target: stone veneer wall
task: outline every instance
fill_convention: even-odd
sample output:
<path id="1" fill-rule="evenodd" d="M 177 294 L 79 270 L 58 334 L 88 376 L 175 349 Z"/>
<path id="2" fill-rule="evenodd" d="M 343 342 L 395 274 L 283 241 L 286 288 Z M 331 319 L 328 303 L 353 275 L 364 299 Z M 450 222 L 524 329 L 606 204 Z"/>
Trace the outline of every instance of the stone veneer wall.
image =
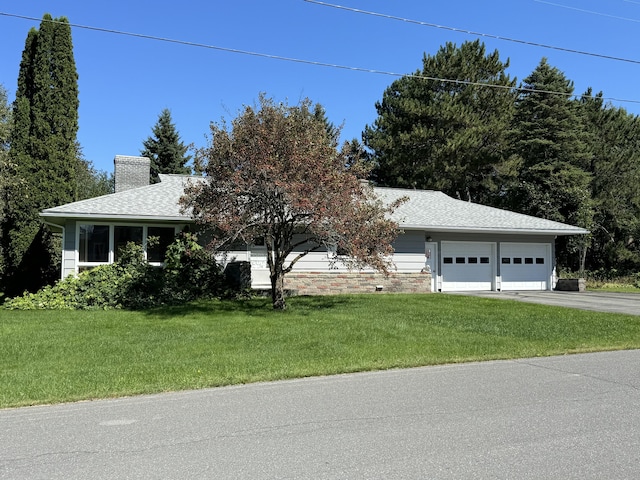
<path id="1" fill-rule="evenodd" d="M 372 293 L 376 292 L 385 293 L 431 293 L 431 273 L 395 273 L 385 277 L 382 273 L 329 272 L 289 272 L 285 277 L 285 289 L 299 295 L 323 295 L 347 293 Z"/>

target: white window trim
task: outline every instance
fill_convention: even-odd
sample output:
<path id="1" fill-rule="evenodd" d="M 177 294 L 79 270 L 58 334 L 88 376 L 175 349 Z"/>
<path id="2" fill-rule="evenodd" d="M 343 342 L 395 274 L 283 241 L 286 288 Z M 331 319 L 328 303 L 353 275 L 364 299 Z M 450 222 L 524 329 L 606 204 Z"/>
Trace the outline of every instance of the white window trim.
<path id="1" fill-rule="evenodd" d="M 174 235 L 179 233 L 185 225 L 170 225 L 158 223 L 153 223 L 145 224 L 125 222 L 109 222 L 91 221 L 87 220 L 85 221 L 76 221 L 75 236 L 75 250 L 74 254 L 75 262 L 75 274 L 77 275 L 80 269 L 84 267 L 93 267 L 101 265 L 106 265 L 114 263 L 115 259 L 115 254 L 114 250 L 115 244 L 115 226 L 130 227 L 143 227 L 142 240 L 143 253 L 146 261 L 147 257 L 147 240 L 149 227 L 174 228 Z M 80 225 L 105 225 L 109 226 L 109 249 L 107 262 L 81 262 L 79 256 L 80 234 Z M 148 262 L 153 266 L 163 266 L 163 262 Z"/>

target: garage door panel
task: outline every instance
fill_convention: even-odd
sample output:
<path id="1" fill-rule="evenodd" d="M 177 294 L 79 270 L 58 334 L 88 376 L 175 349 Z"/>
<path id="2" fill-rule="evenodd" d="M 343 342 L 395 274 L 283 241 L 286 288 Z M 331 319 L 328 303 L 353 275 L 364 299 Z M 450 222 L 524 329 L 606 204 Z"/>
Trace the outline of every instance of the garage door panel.
<path id="1" fill-rule="evenodd" d="M 551 270 L 551 246 L 548 244 L 514 244 L 503 243 L 500 248 L 500 269 L 502 290 L 547 290 L 549 286 Z"/>
<path id="2" fill-rule="evenodd" d="M 494 245 L 489 243 L 467 242 L 454 243 L 442 242 L 442 291 L 471 291 L 492 290 L 494 277 Z"/>

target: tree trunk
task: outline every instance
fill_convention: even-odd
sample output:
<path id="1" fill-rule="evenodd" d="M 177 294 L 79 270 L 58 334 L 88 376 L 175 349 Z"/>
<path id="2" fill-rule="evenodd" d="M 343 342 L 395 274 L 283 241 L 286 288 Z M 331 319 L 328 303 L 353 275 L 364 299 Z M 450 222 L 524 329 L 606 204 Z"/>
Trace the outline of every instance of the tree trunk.
<path id="1" fill-rule="evenodd" d="M 272 302 L 274 310 L 285 310 L 286 306 L 284 292 L 284 274 L 280 272 L 271 275 L 272 295 Z"/>

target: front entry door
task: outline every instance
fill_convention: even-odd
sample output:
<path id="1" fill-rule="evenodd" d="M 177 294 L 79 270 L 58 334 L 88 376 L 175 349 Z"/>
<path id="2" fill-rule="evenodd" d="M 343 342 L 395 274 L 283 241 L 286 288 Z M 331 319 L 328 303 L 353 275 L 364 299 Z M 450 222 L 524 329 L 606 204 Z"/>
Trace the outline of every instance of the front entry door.
<path id="1" fill-rule="evenodd" d="M 433 292 L 437 291 L 437 279 L 438 275 L 437 268 L 438 263 L 437 260 L 438 257 L 437 252 L 437 242 L 425 242 L 425 271 L 430 272 L 432 277 L 431 282 L 431 291 Z"/>

